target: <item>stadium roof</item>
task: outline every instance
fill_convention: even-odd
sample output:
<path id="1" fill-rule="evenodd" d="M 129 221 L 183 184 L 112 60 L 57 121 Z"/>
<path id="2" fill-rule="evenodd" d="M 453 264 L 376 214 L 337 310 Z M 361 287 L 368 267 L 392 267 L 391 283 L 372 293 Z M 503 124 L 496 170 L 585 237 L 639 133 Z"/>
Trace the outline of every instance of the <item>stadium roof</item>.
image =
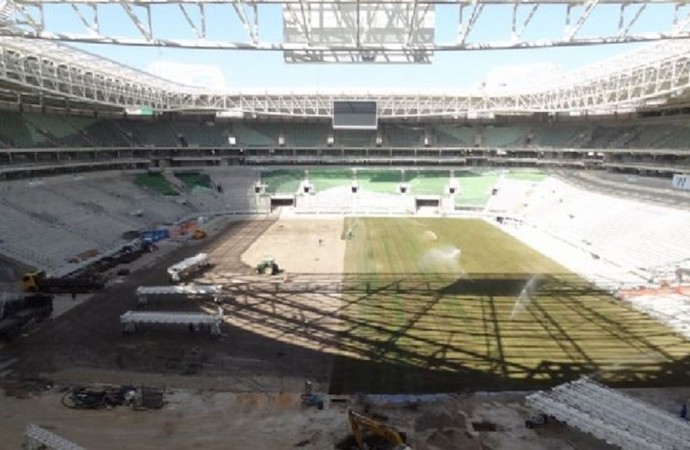
<path id="1" fill-rule="evenodd" d="M 601 114 L 689 104 L 690 9 L 681 1 L 563 0 L 394 0 L 352 2 L 336 0 L 263 0 L 228 2 L 224 0 L 139 0 L 135 2 L 103 0 L 0 0 L 0 75 L 0 101 L 16 103 L 125 111 L 152 111 L 215 112 L 228 117 L 331 118 L 333 100 L 376 100 L 380 119 L 437 117 L 441 118 L 490 117 L 501 114 Z M 429 62 L 435 51 L 466 49 L 525 48 L 590 44 L 600 42 L 635 42 L 661 39 L 657 43 L 572 72 L 534 79 L 526 76 L 523 83 L 485 84 L 469 89 L 330 89 L 232 90 L 194 87 L 174 82 L 59 42 L 93 42 L 157 47 L 224 48 L 283 51 L 286 61 Z M 434 7 L 459 8 L 458 36 L 449 45 L 434 38 Z M 267 42 L 259 25 L 259 6 L 282 5 L 282 42 Z M 216 6 L 234 9 L 236 20 L 226 27 L 239 26 L 247 39 L 221 37 L 217 25 L 226 23 L 214 14 Z M 535 17 L 546 10 L 555 26 L 555 38 L 540 28 L 534 33 Z M 671 12 L 671 19 L 653 22 L 653 32 L 638 27 L 645 14 L 655 17 Z M 486 15 L 492 16 L 490 34 L 479 31 Z M 613 17 L 616 23 L 612 30 L 598 22 Z M 66 14 L 71 14 L 73 23 L 64 30 L 60 24 L 68 22 Z M 73 29 L 75 22 L 84 28 L 81 33 Z M 113 21 L 117 11 L 125 22 Z"/>
<path id="2" fill-rule="evenodd" d="M 446 91 L 386 92 L 379 91 L 357 92 L 292 91 L 272 92 L 246 92 L 214 91 L 177 84 L 56 42 L 4 37 L 0 39 L 0 78 L 7 91 L 21 92 L 25 101 L 43 97 L 62 99 L 78 104 L 95 105 L 123 109 L 148 107 L 158 111 L 202 111 L 223 112 L 231 116 L 269 116 L 326 118 L 331 116 L 332 101 L 336 99 L 371 99 L 379 101 L 379 118 L 449 117 L 538 112 L 589 114 L 628 111 L 648 105 L 661 105 L 673 100 L 685 99 L 690 77 L 690 42 L 686 40 L 660 42 L 649 47 L 567 75 L 546 85 L 504 89 L 478 89 L 461 92 Z"/>
<path id="3" fill-rule="evenodd" d="M 0 5 L 0 18 L 10 26 L 0 29 L 0 34 L 69 42 L 100 43 L 181 48 L 282 51 L 287 62 L 383 62 L 430 63 L 436 51 L 504 49 L 584 45 L 596 43 L 619 43 L 690 37 L 690 14 L 684 8 L 687 2 L 682 0 L 350 0 L 5 0 Z M 436 37 L 438 15 L 446 15 L 450 6 L 458 15 L 457 32 L 452 36 Z M 271 34 L 277 23 L 263 19 L 260 6 L 280 6 L 282 14 L 281 37 Z M 116 27 L 106 26 L 119 15 L 124 19 Z M 652 29 L 641 25 L 654 22 Z M 61 20 L 50 20 L 55 14 Z"/>

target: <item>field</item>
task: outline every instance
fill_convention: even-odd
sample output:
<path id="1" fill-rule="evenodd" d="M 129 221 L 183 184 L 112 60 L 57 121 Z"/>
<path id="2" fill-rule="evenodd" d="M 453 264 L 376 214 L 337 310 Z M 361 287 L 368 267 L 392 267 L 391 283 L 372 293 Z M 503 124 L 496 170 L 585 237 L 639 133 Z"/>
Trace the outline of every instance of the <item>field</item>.
<path id="1" fill-rule="evenodd" d="M 357 218 L 344 221 L 345 235 L 350 234 L 345 253 L 345 278 L 353 287 L 343 293 L 340 316 L 344 326 L 339 336 L 340 356 L 336 358 L 330 384 L 330 392 L 433 392 L 472 389 L 506 389 L 540 387 L 587 375 L 598 375 L 604 382 L 614 385 L 671 385 L 682 382 L 688 369 L 687 357 L 690 345 L 667 328 L 637 311 L 483 221 L 474 220 Z"/>
<path id="2" fill-rule="evenodd" d="M 230 441 L 238 448 L 329 449 L 348 433 L 346 410 L 376 406 L 378 400 L 390 422 L 410 435 L 414 448 L 455 449 L 459 448 L 534 449 L 573 448 L 608 450 L 608 446 L 561 426 L 536 430 L 525 429 L 524 392 L 484 393 L 471 391 L 543 388 L 584 375 L 594 375 L 613 386 L 683 386 L 687 380 L 690 345 L 667 329 L 487 224 L 476 220 L 347 218 L 295 216 L 224 223 L 204 241 L 175 246 L 161 243 L 161 252 L 144 256 L 139 270 L 1 349 L 0 358 L 16 359 L 10 375 L 0 382 L 0 404 L 6 405 L 0 430 L 9 448 L 19 448 L 25 425 L 35 422 L 88 448 L 227 448 Z M 204 333 L 190 333 L 185 327 L 145 326 L 124 337 L 118 318 L 124 311 L 137 308 L 135 291 L 138 286 L 166 284 L 168 266 L 200 251 L 207 252 L 215 266 L 196 280 L 226 285 L 222 337 L 211 339 Z M 97 383 L 167 386 L 170 403 L 158 412 L 135 412 L 123 407 L 105 411 L 66 410 L 59 402 L 66 386 Z M 324 411 L 299 406 L 305 379 L 313 382 L 315 391 L 334 395 Z M 680 399 L 687 398 L 686 390 L 664 390 L 663 403 L 655 390 L 646 397 L 677 415 Z M 266 255 L 272 255 L 286 271 L 278 277 L 256 276 L 251 266 Z M 404 394 L 456 392 L 453 396 L 433 396 L 410 408 L 411 398 L 359 397 L 358 393 Z M 188 311 L 217 305 L 168 301 L 150 305 L 151 309 Z M 470 439 L 465 431 L 475 423 L 496 423 L 496 431 L 476 433 Z"/>

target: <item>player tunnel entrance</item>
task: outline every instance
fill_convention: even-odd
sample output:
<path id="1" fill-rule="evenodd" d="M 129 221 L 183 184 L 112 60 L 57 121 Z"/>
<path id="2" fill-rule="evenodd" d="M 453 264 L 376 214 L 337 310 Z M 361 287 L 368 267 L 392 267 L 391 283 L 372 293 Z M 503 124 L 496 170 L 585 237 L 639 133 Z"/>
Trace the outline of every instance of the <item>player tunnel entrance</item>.
<path id="1" fill-rule="evenodd" d="M 286 195 L 284 196 L 272 196 L 270 200 L 270 210 L 273 211 L 279 208 L 284 207 L 295 207 L 295 197 L 291 195 Z"/>
<path id="2" fill-rule="evenodd" d="M 417 211 L 424 209 L 438 209 L 440 206 L 440 198 L 435 196 L 419 196 L 415 198 L 415 207 Z"/>

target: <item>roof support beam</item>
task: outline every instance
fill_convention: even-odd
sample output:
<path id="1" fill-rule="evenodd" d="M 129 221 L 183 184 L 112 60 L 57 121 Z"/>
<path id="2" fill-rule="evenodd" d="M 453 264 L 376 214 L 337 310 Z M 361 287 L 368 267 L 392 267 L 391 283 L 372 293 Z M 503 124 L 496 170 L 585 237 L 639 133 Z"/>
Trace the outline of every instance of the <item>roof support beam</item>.
<path id="1" fill-rule="evenodd" d="M 119 3 L 122 7 L 125 12 L 132 22 L 144 37 L 149 42 L 153 40 L 151 29 L 151 18 L 150 9 L 146 6 L 147 23 L 146 25 L 141 21 L 135 12 L 130 4 L 129 0 L 120 0 Z"/>
<path id="2" fill-rule="evenodd" d="M 633 112 L 636 108 L 690 105 L 690 40 L 675 40 L 658 43 L 611 59 L 538 85 L 525 84 L 501 89 L 481 89 L 458 93 L 421 94 L 417 93 L 310 94 L 264 93 L 253 95 L 210 91 L 179 85 L 93 55 L 54 42 L 0 37 L 0 80 L 3 86 L 22 93 L 22 99 L 40 104 L 43 98 L 51 98 L 78 104 L 89 104 L 124 109 L 146 105 L 158 111 L 215 111 L 222 109 L 263 116 L 329 117 L 333 99 L 367 99 L 379 102 L 381 118 L 458 117 L 476 113 L 489 114 L 543 112 L 548 113 L 609 114 L 615 111 Z M 411 48 L 396 43 L 398 51 L 411 52 Z M 357 54 L 345 54 L 341 57 L 355 57 Z M 316 50 L 328 50 L 317 46 Z"/>
<path id="3" fill-rule="evenodd" d="M 254 10 L 254 21 L 251 21 L 248 16 L 245 9 L 246 3 L 241 0 L 232 0 L 232 5 L 239 18 L 241 22 L 243 27 L 249 36 L 251 43 L 258 44 L 259 40 L 259 36 L 257 28 L 255 23 L 256 19 L 256 10 Z M 253 7 L 256 8 L 255 4 Z"/>
<path id="4" fill-rule="evenodd" d="M 690 36 L 690 16 L 686 0 L 653 0 L 654 7 L 647 7 L 649 0 L 427 0 L 97 0 L 15 0 L 12 8 L 0 10 L 0 17 L 6 20 L 0 35 L 69 42 L 203 49 L 286 51 L 316 54 L 341 54 L 345 59 L 363 62 L 356 55 L 376 55 L 376 62 L 382 62 L 393 54 L 430 55 L 438 51 L 512 49 L 639 42 L 672 39 L 684 39 Z M 262 36 L 275 35 L 262 30 L 259 23 L 260 4 L 284 5 L 292 22 L 301 22 L 291 29 L 293 40 L 279 39 L 268 41 Z M 457 5 L 460 13 L 457 35 L 445 42 L 418 38 L 434 25 L 431 13 L 436 5 Z M 375 40 L 378 31 L 364 25 L 376 16 L 375 11 L 396 11 L 406 11 L 404 22 L 390 18 L 391 32 L 401 27 L 398 40 Z M 324 6 L 331 6 L 339 16 L 332 30 L 336 34 L 353 36 L 350 42 L 321 39 L 313 13 Z M 213 14 L 227 7 L 229 2 L 238 19 L 229 26 L 243 29 L 246 37 L 234 40 L 218 37 L 228 35 L 227 23 L 206 20 L 206 13 Z M 124 14 L 135 26 L 112 30 L 102 30 L 98 23 L 100 18 L 112 16 L 112 4 L 120 5 Z M 51 4 L 49 13 L 71 15 L 78 26 L 73 30 L 61 29 L 57 20 L 44 21 L 45 4 Z M 183 23 L 192 39 L 178 38 L 164 34 L 167 27 L 156 25 L 172 20 Z M 537 30 L 535 24 L 547 15 L 550 21 L 562 26 Z M 654 20 L 663 25 L 653 33 L 641 28 L 640 24 Z M 598 5 L 614 5 L 620 8 L 619 14 L 604 14 Z M 507 21 L 480 20 L 480 18 L 506 17 L 509 13 L 513 20 Z M 595 31 L 587 25 L 596 20 L 598 25 Z M 655 6 L 664 4 L 673 7 L 659 9 Z M 295 33 L 302 33 L 302 39 L 295 38 Z M 270 21 L 262 21 L 261 25 L 272 25 Z M 408 62 L 421 62 L 411 57 Z"/>
<path id="5" fill-rule="evenodd" d="M 582 13 L 574 27 L 570 28 L 566 26 L 566 32 L 565 41 L 571 41 L 582 27 L 590 16 L 591 14 L 599 3 L 599 0 L 588 0 L 584 5 L 585 10 Z"/>
<path id="6" fill-rule="evenodd" d="M 205 34 L 196 24 L 192 19 L 187 10 L 185 5 L 180 3 L 178 5 L 183 15 L 187 22 L 199 39 L 205 39 Z M 200 14 L 203 14 L 203 8 L 202 10 L 203 5 L 199 5 L 200 10 Z"/>
<path id="7" fill-rule="evenodd" d="M 472 30 L 484 7 L 484 4 L 477 1 L 473 3 L 472 12 L 467 24 L 464 23 L 463 18 L 463 4 L 460 5 L 460 23 L 458 39 L 458 44 L 465 44 L 467 38 L 469 34 Z"/>
<path id="8" fill-rule="evenodd" d="M 624 22 L 625 10 L 630 4 L 622 4 L 621 7 L 619 25 L 619 36 L 625 36 L 629 34 L 630 29 L 637 21 L 641 16 L 648 4 L 644 3 L 644 4 L 639 5 L 635 14 L 626 25 Z M 624 24 L 626 28 L 623 28 Z"/>

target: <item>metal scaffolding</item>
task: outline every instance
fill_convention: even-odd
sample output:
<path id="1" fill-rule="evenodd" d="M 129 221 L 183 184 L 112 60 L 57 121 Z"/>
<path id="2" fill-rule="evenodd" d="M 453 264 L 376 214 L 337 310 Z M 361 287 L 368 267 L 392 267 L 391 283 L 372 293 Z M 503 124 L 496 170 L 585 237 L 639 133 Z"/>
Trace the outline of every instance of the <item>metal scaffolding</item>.
<path id="1" fill-rule="evenodd" d="M 206 253 L 198 253 L 200 254 L 187 258 L 182 261 L 171 266 L 167 270 L 171 281 L 176 283 L 181 281 L 181 279 L 194 272 L 201 270 L 210 266 L 210 262 Z"/>
<path id="2" fill-rule="evenodd" d="M 218 308 L 217 314 L 210 315 L 202 313 L 180 312 L 148 311 L 144 312 L 140 311 L 128 311 L 121 315 L 120 321 L 124 328 L 124 333 L 131 333 L 135 331 L 137 324 L 169 324 L 189 326 L 196 330 L 203 326 L 209 326 L 211 335 L 220 335 L 220 327 L 223 316 L 222 308 Z"/>
<path id="3" fill-rule="evenodd" d="M 84 448 L 53 433 L 45 429 L 33 424 L 29 424 L 25 430 L 24 434 L 25 440 L 23 449 L 31 450 L 84 450 Z"/>
<path id="4" fill-rule="evenodd" d="M 208 285 L 186 284 L 187 285 L 163 286 L 144 286 L 138 287 L 136 291 L 137 297 L 137 303 L 141 305 L 147 304 L 150 297 L 183 296 L 187 299 L 191 297 L 209 297 L 217 303 L 222 295 L 222 285 Z"/>

